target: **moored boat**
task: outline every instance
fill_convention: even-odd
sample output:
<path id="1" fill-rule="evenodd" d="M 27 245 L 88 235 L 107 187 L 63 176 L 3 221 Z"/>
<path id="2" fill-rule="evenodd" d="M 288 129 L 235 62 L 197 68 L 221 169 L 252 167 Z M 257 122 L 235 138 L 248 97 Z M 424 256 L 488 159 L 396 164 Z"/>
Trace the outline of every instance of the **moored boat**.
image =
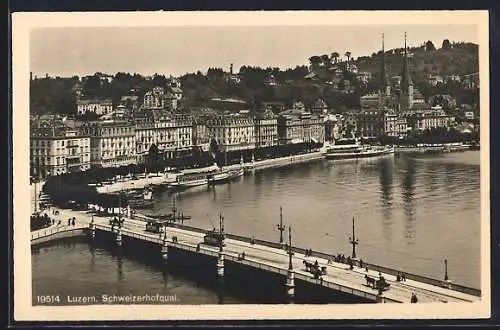
<path id="1" fill-rule="evenodd" d="M 146 187 L 140 194 L 136 195 L 132 195 L 130 199 L 128 200 L 128 204 L 131 208 L 138 209 L 142 209 L 149 208 L 153 207 L 154 203 L 153 192 L 151 188 L 150 187 Z"/>
<path id="2" fill-rule="evenodd" d="M 244 175 L 244 168 L 239 168 L 241 169 L 228 170 L 224 170 L 220 172 L 208 175 L 208 182 L 209 184 L 213 184 L 227 182 Z"/>
<path id="3" fill-rule="evenodd" d="M 324 156 L 328 159 L 352 159 L 373 157 L 385 155 L 390 155 L 394 154 L 394 148 L 390 146 L 380 146 L 362 145 L 358 139 L 350 138 L 344 138 L 336 141 L 336 143 L 328 147 Z"/>
<path id="4" fill-rule="evenodd" d="M 182 174 L 177 176 L 175 181 L 168 184 L 169 189 L 179 189 L 199 186 L 208 185 L 208 175 L 206 174 Z"/>

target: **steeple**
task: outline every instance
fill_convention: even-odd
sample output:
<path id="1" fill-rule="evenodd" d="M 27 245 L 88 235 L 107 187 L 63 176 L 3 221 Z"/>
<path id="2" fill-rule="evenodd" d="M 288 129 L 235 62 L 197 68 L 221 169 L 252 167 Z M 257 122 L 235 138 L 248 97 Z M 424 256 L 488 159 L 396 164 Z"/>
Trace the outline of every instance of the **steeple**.
<path id="1" fill-rule="evenodd" d="M 407 36 L 405 31 L 404 53 L 403 64 L 403 68 L 401 76 L 401 92 L 406 94 L 408 93 L 410 88 L 409 89 L 410 84 L 412 87 L 413 83 L 410 75 L 409 68 L 407 54 Z"/>
<path id="2" fill-rule="evenodd" d="M 382 34 L 382 44 L 381 63 L 381 72 L 380 85 L 380 89 L 383 91 L 385 91 L 386 87 L 389 86 L 389 82 L 387 74 L 385 59 L 385 51 L 384 38 L 384 34 Z"/>

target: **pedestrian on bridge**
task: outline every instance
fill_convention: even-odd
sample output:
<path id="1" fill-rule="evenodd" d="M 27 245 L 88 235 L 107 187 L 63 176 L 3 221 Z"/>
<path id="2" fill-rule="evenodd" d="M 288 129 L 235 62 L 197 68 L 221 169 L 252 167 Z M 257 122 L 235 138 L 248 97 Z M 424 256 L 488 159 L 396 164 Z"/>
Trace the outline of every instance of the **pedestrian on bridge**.
<path id="1" fill-rule="evenodd" d="M 417 303 L 418 301 L 418 299 L 415 293 L 412 293 L 411 299 L 411 303 Z"/>
<path id="2" fill-rule="evenodd" d="M 68 226 L 70 226 L 71 222 L 71 218 L 68 218 Z"/>
<path id="3" fill-rule="evenodd" d="M 75 222 L 76 218 L 74 216 L 72 219 L 72 226 L 75 226 Z"/>

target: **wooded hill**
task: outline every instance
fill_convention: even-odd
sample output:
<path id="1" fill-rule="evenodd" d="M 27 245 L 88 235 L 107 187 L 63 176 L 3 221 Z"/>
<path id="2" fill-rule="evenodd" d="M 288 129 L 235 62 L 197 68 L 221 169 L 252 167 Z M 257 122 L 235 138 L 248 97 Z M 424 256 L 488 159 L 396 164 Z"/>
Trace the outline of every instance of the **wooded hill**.
<path id="1" fill-rule="evenodd" d="M 355 59 L 351 58 L 350 51 L 343 54 L 346 58 L 342 59 L 337 51 L 329 55 L 314 55 L 309 58 L 310 66 L 297 66 L 292 69 L 266 68 L 242 66 L 237 75 L 232 75 L 220 68 L 209 68 L 206 74 L 199 72 L 184 75 L 180 77 L 184 98 L 180 106 L 185 110 L 192 108 L 214 107 L 213 98 L 225 99 L 230 98 L 245 101 L 244 108 L 257 109 L 265 102 L 281 102 L 288 108 L 294 101 L 301 100 L 308 106 L 321 97 L 333 109 L 340 112 L 359 107 L 359 97 L 377 90 L 381 63 L 381 52 Z M 438 74 L 442 76 L 471 74 L 478 72 L 478 45 L 470 43 L 450 43 L 446 39 L 438 50 L 430 41 L 419 47 L 409 48 L 410 60 L 410 71 L 415 84 L 427 98 L 433 95 L 447 93 L 457 98 L 460 103 L 476 104 L 478 92 L 463 91 L 459 85 L 433 87 L 427 82 L 426 74 Z M 111 81 L 102 78 L 100 73 L 86 77 L 80 82 L 84 97 L 111 98 L 116 106 L 124 95 L 138 95 L 140 101 L 145 92 L 155 86 L 166 86 L 168 78 L 160 74 L 147 78 L 141 75 L 119 72 L 114 75 Z M 76 98 L 74 88 L 78 83 L 78 76 L 70 78 L 55 78 L 51 77 L 32 79 L 30 86 L 30 111 L 34 114 L 52 112 L 64 114 L 76 114 Z M 387 68 L 390 76 L 400 75 L 402 67 L 402 58 L 403 48 L 386 50 Z M 318 80 L 308 80 L 304 78 L 312 71 L 320 73 L 334 66 L 341 68 L 338 86 L 332 86 L 330 77 L 325 76 Z M 346 69 L 347 63 L 356 65 L 360 71 L 367 71 L 373 74 L 372 80 L 367 84 L 361 84 L 353 73 Z"/>

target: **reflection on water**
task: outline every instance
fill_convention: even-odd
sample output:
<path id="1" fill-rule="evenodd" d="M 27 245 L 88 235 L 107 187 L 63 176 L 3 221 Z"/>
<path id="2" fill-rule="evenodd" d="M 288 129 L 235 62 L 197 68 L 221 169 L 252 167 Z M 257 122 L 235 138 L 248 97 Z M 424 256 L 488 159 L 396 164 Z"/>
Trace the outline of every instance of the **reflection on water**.
<path id="1" fill-rule="evenodd" d="M 221 211 L 225 217 L 226 230 L 232 233 L 257 237 L 277 242 L 280 237 L 275 225 L 279 222 L 279 207 L 283 205 L 283 221 L 292 226 L 295 234 L 294 240 L 301 246 L 331 253 L 350 253 L 348 238 L 351 219 L 355 217 L 360 239 L 359 252 L 363 258 L 374 262 L 437 278 L 442 278 L 442 261 L 447 257 L 449 261 L 449 270 L 458 282 L 479 287 L 479 235 L 480 217 L 479 152 L 465 152 L 454 154 L 419 156 L 398 155 L 391 157 L 353 161 L 327 161 L 286 168 L 262 170 L 247 174 L 235 182 L 211 187 L 204 191 L 186 191 L 177 195 L 179 209 L 192 216 L 191 225 L 209 229 L 211 225 L 208 217 L 215 219 Z M 169 211 L 172 201 L 172 194 L 166 192 L 156 196 L 158 201 L 153 212 L 164 213 Z"/>
<path id="2" fill-rule="evenodd" d="M 279 207 L 283 205 L 283 223 L 292 226 L 296 245 L 325 252 L 350 254 L 349 236 L 353 216 L 356 221 L 356 233 L 360 240 L 357 250 L 358 256 L 367 261 L 438 279 L 443 277 L 443 259 L 448 258 L 449 275 L 453 282 L 480 288 L 480 198 L 479 151 L 455 154 L 426 156 L 398 156 L 357 161 L 327 161 L 301 165 L 293 168 L 271 169 L 252 172 L 228 184 L 197 188 L 175 193 L 165 192 L 156 195 L 155 208 L 147 213 L 169 213 L 175 196 L 178 210 L 193 217 L 188 224 L 210 230 L 220 211 L 224 215 L 227 232 L 278 242 Z M 171 274 L 172 269 L 153 268 L 121 254 L 119 249 L 108 252 L 96 247 L 67 243 L 33 250 L 33 274 L 38 290 L 64 287 L 64 279 L 68 277 L 80 285 L 82 294 L 86 294 L 91 286 L 93 291 L 130 292 L 142 292 L 150 290 L 173 291 L 188 297 L 191 303 L 230 303 L 238 300 L 225 294 L 223 286 L 218 289 L 200 287 L 196 282 Z"/>
<path id="3" fill-rule="evenodd" d="M 382 224 L 385 238 L 389 241 L 393 240 L 392 239 L 392 204 L 393 198 L 392 194 L 393 186 L 393 163 L 385 159 L 379 163 L 379 175 L 381 190 L 381 204 L 383 215 L 383 222 Z"/>

